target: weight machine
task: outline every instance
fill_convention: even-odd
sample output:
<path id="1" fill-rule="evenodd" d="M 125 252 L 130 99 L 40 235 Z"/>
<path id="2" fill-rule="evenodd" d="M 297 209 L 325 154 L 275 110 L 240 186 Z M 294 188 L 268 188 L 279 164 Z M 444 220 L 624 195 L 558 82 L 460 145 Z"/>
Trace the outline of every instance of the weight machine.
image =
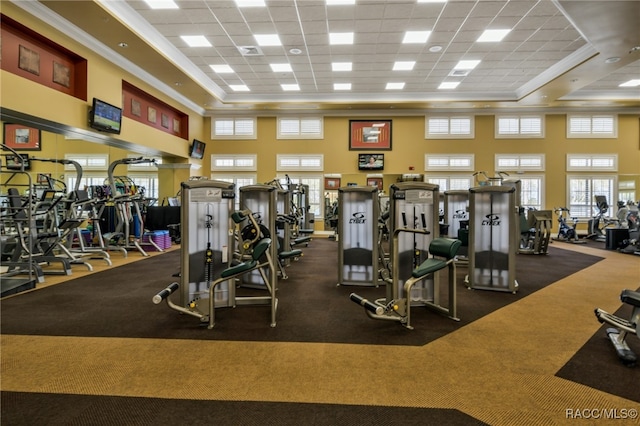
<path id="1" fill-rule="evenodd" d="M 516 293 L 518 285 L 515 276 L 516 249 L 519 246 L 515 223 L 515 187 L 500 185 L 487 185 L 470 188 L 469 192 L 470 196 L 470 228 L 469 251 L 469 274 L 464 278 L 468 288 L 510 292 Z"/>
<path id="2" fill-rule="evenodd" d="M 379 256 L 377 245 L 379 229 L 378 225 L 379 211 L 378 188 L 370 186 L 349 186 L 338 188 L 338 204 L 340 211 L 338 222 L 339 247 L 338 252 L 338 285 L 379 286 L 378 264 Z"/>
<path id="3" fill-rule="evenodd" d="M 212 180 L 185 181 L 181 185 L 181 225 L 182 230 L 181 253 L 181 283 L 174 282 L 153 297 L 152 302 L 159 305 L 164 299 L 170 308 L 198 318 L 211 329 L 215 326 L 215 309 L 240 305 L 271 305 L 271 326 L 274 327 L 277 304 L 275 289 L 271 284 L 267 275 L 267 269 L 274 275 L 274 267 L 270 253 L 271 239 L 261 237 L 255 213 L 249 210 L 233 211 L 235 194 L 234 185 L 227 182 Z M 258 272 L 269 292 L 269 296 L 241 296 L 237 294 L 236 284 L 243 276 L 253 272 Z M 168 296 L 180 289 L 180 299 L 178 304 L 173 303 Z"/>

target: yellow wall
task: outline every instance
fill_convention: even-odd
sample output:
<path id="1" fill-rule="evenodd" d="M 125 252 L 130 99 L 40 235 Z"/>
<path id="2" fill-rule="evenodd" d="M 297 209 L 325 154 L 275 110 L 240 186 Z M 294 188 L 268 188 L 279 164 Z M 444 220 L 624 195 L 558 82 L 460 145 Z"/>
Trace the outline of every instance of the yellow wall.
<path id="1" fill-rule="evenodd" d="M 77 99 L 4 71 L 0 75 L 1 107 L 50 120 L 69 126 L 88 130 L 87 115 L 90 99 L 96 97 L 117 105 L 121 105 L 122 79 L 126 80 L 155 97 L 189 115 L 189 140 L 185 140 L 152 128 L 138 122 L 124 118 L 121 135 L 113 137 L 142 148 L 149 147 L 165 153 L 164 162 L 201 164 L 203 168 L 192 170 L 191 175 L 210 176 L 210 154 L 252 153 L 258 156 L 258 182 L 267 182 L 276 176 L 276 153 L 324 154 L 325 174 L 341 173 L 343 185 L 350 181 L 365 185 L 367 173 L 357 171 L 357 151 L 348 151 L 349 119 L 393 119 L 392 150 L 385 152 L 384 188 L 388 188 L 401 173 L 424 174 L 424 153 L 469 153 L 475 156 L 475 169 L 493 173 L 495 153 L 544 153 L 546 159 L 545 184 L 545 203 L 547 208 L 566 205 L 566 154 L 571 153 L 617 153 L 619 160 L 619 175 L 632 175 L 636 182 L 636 191 L 640 191 L 640 120 L 637 114 L 619 114 L 618 139 L 566 139 L 566 117 L 565 113 L 551 112 L 545 118 L 545 137 L 541 139 L 495 139 L 494 134 L 494 115 L 486 114 L 475 116 L 475 140 L 425 140 L 424 135 L 424 115 L 403 116 L 399 110 L 392 114 L 350 117 L 347 111 L 331 112 L 324 117 L 324 140 L 276 140 L 277 120 L 275 116 L 258 116 L 257 128 L 258 140 L 210 140 L 211 119 L 189 109 L 173 100 L 162 92 L 105 60 L 83 45 L 37 20 L 10 3 L 3 2 L 2 12 L 88 60 L 88 101 Z M 88 152 L 85 150 L 108 150 L 112 159 L 126 157 L 126 152 L 96 144 L 68 141 L 59 135 L 46 135 L 43 131 L 43 150 L 38 156 L 63 156 L 65 152 Z M 201 161 L 188 159 L 188 148 L 193 137 L 207 142 L 206 158 Z M 175 194 L 180 189 L 174 175 L 163 172 L 160 184 L 161 198 Z"/>

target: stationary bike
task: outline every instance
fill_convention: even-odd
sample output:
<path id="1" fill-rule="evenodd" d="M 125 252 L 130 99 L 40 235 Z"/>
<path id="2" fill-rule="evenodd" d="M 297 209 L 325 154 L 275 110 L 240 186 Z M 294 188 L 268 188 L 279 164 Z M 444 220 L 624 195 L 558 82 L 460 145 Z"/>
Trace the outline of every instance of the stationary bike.
<path id="1" fill-rule="evenodd" d="M 570 226 L 567 222 L 567 218 L 564 216 L 570 211 L 565 207 L 557 207 L 553 210 L 558 216 L 559 227 L 557 236 L 554 240 L 573 243 L 576 244 L 584 244 L 585 241 L 580 240 L 577 234 L 576 230 L 576 226 L 578 221 L 578 217 L 572 217 L 573 221 L 573 226 Z"/>

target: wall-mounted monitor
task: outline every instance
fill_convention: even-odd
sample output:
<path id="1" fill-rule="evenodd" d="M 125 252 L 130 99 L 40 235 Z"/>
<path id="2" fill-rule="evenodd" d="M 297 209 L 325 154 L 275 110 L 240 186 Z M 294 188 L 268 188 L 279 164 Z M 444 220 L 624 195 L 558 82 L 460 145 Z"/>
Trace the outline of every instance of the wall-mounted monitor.
<path id="1" fill-rule="evenodd" d="M 94 97 L 92 107 L 89 114 L 89 126 L 94 129 L 100 131 L 115 134 L 120 134 L 121 130 L 122 114 L 122 109 L 98 99 Z"/>
<path id="2" fill-rule="evenodd" d="M 206 144 L 205 143 L 196 139 L 194 139 L 191 146 L 190 153 L 190 157 L 192 158 L 199 159 L 203 159 L 206 146 Z"/>
<path id="3" fill-rule="evenodd" d="M 384 154 L 358 154 L 358 170 L 374 170 L 379 171 L 384 169 Z"/>
<path id="4" fill-rule="evenodd" d="M 24 171 L 30 170 L 30 163 L 28 154 L 12 155 L 10 154 L 5 157 L 6 164 L 6 168 L 10 170 L 22 170 L 22 163 L 20 158 L 21 156 L 24 163 Z"/>

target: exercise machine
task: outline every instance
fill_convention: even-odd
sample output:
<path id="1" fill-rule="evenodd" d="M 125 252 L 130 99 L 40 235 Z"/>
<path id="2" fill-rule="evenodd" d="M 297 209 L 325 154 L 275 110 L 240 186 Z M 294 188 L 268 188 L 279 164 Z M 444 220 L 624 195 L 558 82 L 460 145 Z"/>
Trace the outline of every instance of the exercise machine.
<path id="1" fill-rule="evenodd" d="M 462 243 L 457 256 L 457 262 L 465 264 L 468 262 L 469 221 L 469 190 L 450 190 L 444 192 L 444 221 L 448 226 L 447 230 L 449 238 L 459 239 Z"/>
<path id="2" fill-rule="evenodd" d="M 410 297 L 414 285 L 447 268 L 448 268 L 448 307 L 443 306 L 436 302 L 437 298 L 433 301 L 423 303 L 426 308 L 445 315 L 458 322 L 456 306 L 457 301 L 455 280 L 456 274 L 455 256 L 461 244 L 457 239 L 439 237 L 432 240 L 428 249 L 432 256 L 426 259 L 412 271 L 402 287 L 398 287 L 394 277 L 394 281 L 387 286 L 391 293 L 391 297 L 370 301 L 355 293 L 350 294 L 350 300 L 363 307 L 367 316 L 372 319 L 398 322 L 407 329 L 413 329 L 411 322 L 411 314 L 412 302 Z M 407 229 L 399 228 L 394 231 L 393 239 L 396 240 L 401 233 L 418 234 L 425 234 L 429 232 L 423 229 Z M 398 244 L 395 244 L 392 257 L 394 263 L 398 262 Z"/>
<path id="3" fill-rule="evenodd" d="M 640 321 L 640 292 L 625 289 L 621 293 L 620 298 L 622 302 L 632 306 L 631 317 L 627 320 L 598 308 L 594 311 L 597 319 L 600 323 L 604 323 L 614 326 L 606 329 L 607 336 L 613 345 L 618 356 L 624 365 L 631 367 L 636 365 L 637 356 L 630 348 L 625 340 L 628 333 L 633 334 L 640 338 L 640 328 L 638 328 Z"/>
<path id="4" fill-rule="evenodd" d="M 340 211 L 338 223 L 338 262 L 338 285 L 379 286 L 378 264 L 379 258 L 377 243 L 379 230 L 378 224 L 379 210 L 378 189 L 371 186 L 347 186 L 338 189 L 338 203 Z"/>
<path id="5" fill-rule="evenodd" d="M 548 248 L 551 236 L 552 226 L 552 214 L 550 210 L 538 210 L 532 209 L 526 210 L 522 207 L 518 207 L 520 212 L 519 219 L 520 225 L 519 229 L 520 241 L 520 245 L 518 253 L 523 254 L 548 254 Z"/>
<path id="6" fill-rule="evenodd" d="M 275 288 L 271 286 L 267 271 L 274 277 L 275 269 L 269 252 L 272 245 L 271 239 L 262 237 L 256 213 L 249 210 L 233 211 L 235 192 L 233 183 L 213 180 L 195 180 L 182 183 L 181 200 L 182 234 L 180 283 L 174 282 L 154 296 L 152 300 L 154 304 L 159 304 L 164 300 L 171 309 L 199 318 L 211 330 L 215 325 L 215 308 L 232 307 L 239 305 L 266 305 L 271 307 L 270 325 L 274 328 L 277 304 L 275 296 Z M 238 295 L 237 283 L 246 275 L 257 271 L 269 292 L 268 296 Z M 179 302 L 175 303 L 170 300 L 170 296 L 179 290 L 180 296 Z"/>
<path id="7" fill-rule="evenodd" d="M 557 220 L 559 224 L 557 236 L 554 239 L 554 240 L 572 243 L 575 244 L 583 244 L 587 242 L 579 238 L 576 228 L 578 221 L 578 217 L 571 217 L 573 223 L 573 227 L 567 223 L 568 215 L 570 211 L 567 207 L 555 207 L 554 211 L 558 217 Z"/>
<path id="8" fill-rule="evenodd" d="M 595 216 L 588 220 L 588 235 L 585 237 L 596 241 L 605 242 L 606 240 L 605 228 L 618 222 L 616 220 L 606 216 L 609 209 L 609 205 L 605 196 L 601 195 L 595 195 L 596 207 L 595 207 L 597 211 Z"/>
<path id="9" fill-rule="evenodd" d="M 392 299 L 396 295 L 401 294 L 404 283 L 403 277 L 411 276 L 412 272 L 428 258 L 430 244 L 433 239 L 439 237 L 439 186 L 429 183 L 408 181 L 395 183 L 390 186 L 389 231 L 393 236 L 396 229 L 419 229 L 428 231 L 424 233 L 404 232 L 391 239 L 390 244 L 390 251 L 397 254 L 397 258 L 392 261 L 391 266 L 394 286 L 398 287 L 392 291 L 387 285 L 387 298 Z M 408 297 L 411 304 L 417 306 L 433 302 L 437 287 L 437 274 L 431 274 L 412 286 L 412 292 Z"/>
<path id="10" fill-rule="evenodd" d="M 515 190 L 514 186 L 494 185 L 472 187 L 469 191 L 470 199 L 469 273 L 465 278 L 467 288 L 509 292 L 516 293 L 518 286 L 515 276 L 516 250 L 519 245 L 517 231 L 515 224 Z"/>
<path id="11" fill-rule="evenodd" d="M 284 191 L 279 185 L 263 184 L 257 184 L 253 185 L 249 185 L 239 188 L 239 194 L 241 210 L 248 210 L 253 212 L 252 218 L 257 222 L 259 231 L 265 237 L 274 239 L 273 243 L 268 247 L 270 257 L 274 262 L 278 262 L 278 250 L 276 226 L 278 214 L 278 194 Z M 270 288 L 276 289 L 277 285 L 277 270 L 266 270 L 267 284 L 259 271 L 255 270 L 241 276 L 239 281 L 239 285 L 245 287 L 267 290 Z M 241 229 L 249 224 L 249 218 L 246 218 L 244 222 L 240 224 Z M 243 251 L 245 247 L 241 247 L 240 253 L 244 255 Z M 243 261 L 247 258 L 241 256 L 239 260 Z M 242 238 L 243 242 L 247 238 Z"/>

